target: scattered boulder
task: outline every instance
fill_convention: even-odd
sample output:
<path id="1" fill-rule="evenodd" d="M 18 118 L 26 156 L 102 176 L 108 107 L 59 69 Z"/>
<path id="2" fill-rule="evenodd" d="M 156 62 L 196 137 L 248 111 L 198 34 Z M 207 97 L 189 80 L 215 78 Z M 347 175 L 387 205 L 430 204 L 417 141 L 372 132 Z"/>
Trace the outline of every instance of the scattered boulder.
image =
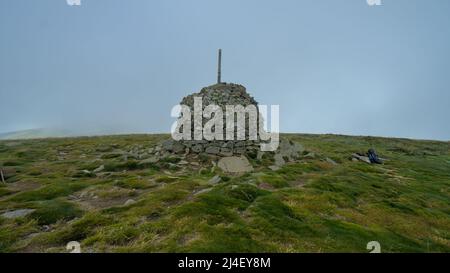
<path id="1" fill-rule="evenodd" d="M 212 190 L 212 188 L 205 188 L 207 189 L 203 189 L 193 194 L 195 195 L 199 195 L 205 193 L 206 193 Z"/>
<path id="2" fill-rule="evenodd" d="M 128 199 L 124 204 L 124 206 L 127 206 L 135 204 L 137 202 L 133 199 Z"/>
<path id="3" fill-rule="evenodd" d="M 116 158 L 122 156 L 123 156 L 127 153 L 121 150 L 115 150 L 112 152 L 103 154 L 101 157 L 103 159 L 107 159 Z"/>
<path id="4" fill-rule="evenodd" d="M 73 176 L 74 177 L 94 177 L 95 175 L 94 173 L 88 170 L 80 170 L 76 172 Z"/>
<path id="5" fill-rule="evenodd" d="M 2 216 L 2 217 L 10 219 L 14 219 L 26 216 L 34 212 L 36 210 L 34 209 L 17 209 L 19 210 L 9 211 L 4 213 L 0 215 Z"/>
<path id="6" fill-rule="evenodd" d="M 281 167 L 274 165 L 267 167 L 273 171 L 276 171 L 280 169 Z"/>
<path id="7" fill-rule="evenodd" d="M 366 163 L 371 164 L 369 157 L 365 156 L 355 153 L 353 154 L 352 155 L 352 160 L 357 161 L 361 161 Z"/>
<path id="8" fill-rule="evenodd" d="M 101 172 L 106 168 L 104 167 L 106 166 L 102 165 L 100 166 L 94 170 L 93 169 L 93 173 L 97 173 Z"/>
<path id="9" fill-rule="evenodd" d="M 218 163 L 218 167 L 223 171 L 227 173 L 244 173 L 248 172 L 253 171 L 253 168 L 247 158 L 244 156 L 236 157 L 238 156 L 233 156 L 231 157 L 224 157 L 220 159 Z"/>
<path id="10" fill-rule="evenodd" d="M 138 165 L 142 165 L 155 163 L 159 161 L 159 157 L 157 156 L 152 156 L 139 162 Z"/>
<path id="11" fill-rule="evenodd" d="M 221 177 L 217 175 L 215 176 L 207 182 L 209 183 L 207 184 L 214 184 L 212 185 L 219 183 L 221 181 Z"/>
<path id="12" fill-rule="evenodd" d="M 325 160 L 327 162 L 333 165 L 338 165 L 338 163 L 337 163 L 333 160 L 327 157 Z"/>
<path id="13" fill-rule="evenodd" d="M 307 153 L 304 157 L 309 159 L 313 159 L 316 158 L 316 154 L 314 152 L 311 152 Z"/>
<path id="14" fill-rule="evenodd" d="M 283 155 L 279 153 L 274 156 L 275 166 L 280 167 L 281 167 L 286 164 L 285 159 L 284 161 Z"/>
<path id="15" fill-rule="evenodd" d="M 280 141 L 279 147 L 277 153 L 281 155 L 283 157 L 285 157 L 289 159 L 289 161 L 292 161 L 298 158 L 300 153 L 304 151 L 304 147 L 302 145 L 283 138 Z"/>

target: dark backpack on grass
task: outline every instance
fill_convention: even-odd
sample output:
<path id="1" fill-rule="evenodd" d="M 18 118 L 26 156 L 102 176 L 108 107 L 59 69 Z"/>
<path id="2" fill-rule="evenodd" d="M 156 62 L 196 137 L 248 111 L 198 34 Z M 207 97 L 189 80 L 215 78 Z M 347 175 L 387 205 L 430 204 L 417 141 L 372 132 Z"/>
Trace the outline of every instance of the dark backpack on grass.
<path id="1" fill-rule="evenodd" d="M 382 164 L 382 162 L 379 158 L 374 149 L 369 149 L 367 154 L 369 159 L 372 164 Z"/>

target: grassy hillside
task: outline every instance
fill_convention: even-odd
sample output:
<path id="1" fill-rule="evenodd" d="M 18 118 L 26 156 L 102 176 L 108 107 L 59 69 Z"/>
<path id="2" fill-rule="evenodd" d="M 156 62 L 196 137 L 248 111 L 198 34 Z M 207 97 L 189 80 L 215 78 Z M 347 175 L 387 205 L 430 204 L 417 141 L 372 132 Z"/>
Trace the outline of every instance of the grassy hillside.
<path id="1" fill-rule="evenodd" d="M 0 183 L 0 213 L 22 209 L 33 209 L 32 213 L 15 219 L 0 217 L 0 252 L 66 252 L 65 246 L 70 241 L 80 241 L 83 252 L 341 252 L 367 252 L 366 245 L 369 241 L 379 241 L 383 252 L 450 252 L 450 144 L 446 142 L 326 135 L 284 135 L 303 146 L 310 152 L 297 163 L 288 164 L 276 171 L 269 170 L 270 156 L 259 160 L 250 158 L 255 171 L 236 178 L 220 172 L 208 157 L 192 158 L 188 165 L 182 158 L 168 157 L 154 163 L 142 163 L 140 156 L 168 135 L 139 135 L 29 140 L 0 141 L 0 164 L 7 175 L 6 184 Z M 352 153 L 365 151 L 373 146 L 386 161 L 382 166 L 348 160 Z M 217 174 L 223 178 L 221 183 L 212 185 L 207 182 Z"/>
<path id="2" fill-rule="evenodd" d="M 42 128 L 38 129 L 32 129 L 12 132 L 4 133 L 0 133 L 0 140 L 26 139 L 46 138 L 53 137 L 67 137 L 74 136 L 74 133 L 71 132 L 67 130 L 57 129 L 49 129 Z"/>

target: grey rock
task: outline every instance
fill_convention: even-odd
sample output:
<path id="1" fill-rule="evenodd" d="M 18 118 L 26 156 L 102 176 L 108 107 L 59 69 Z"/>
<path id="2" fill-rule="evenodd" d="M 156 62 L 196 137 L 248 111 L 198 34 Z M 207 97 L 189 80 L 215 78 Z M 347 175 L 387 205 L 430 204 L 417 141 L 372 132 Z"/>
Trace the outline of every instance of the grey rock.
<path id="1" fill-rule="evenodd" d="M 113 173 L 109 172 L 100 172 L 95 174 L 97 175 L 95 176 L 100 177 L 107 177 L 111 175 Z"/>
<path id="2" fill-rule="evenodd" d="M 253 171 L 253 168 L 247 158 L 243 156 L 238 157 L 234 156 L 230 157 L 224 157 L 220 159 L 218 163 L 218 167 L 223 171 L 229 173 L 244 173 L 248 172 Z"/>
<path id="3" fill-rule="evenodd" d="M 233 155 L 233 152 L 231 148 L 221 148 L 219 155 L 223 156 L 228 157 Z"/>
<path id="4" fill-rule="evenodd" d="M 164 141 L 162 144 L 162 148 L 163 150 L 175 153 L 183 153 L 185 150 L 185 146 L 179 141 L 177 141 L 171 139 Z M 158 146 L 157 148 L 156 146 L 155 151 L 159 151 Z"/>
<path id="5" fill-rule="evenodd" d="M 175 142 L 174 140 L 170 139 L 165 141 L 164 141 L 161 146 L 163 147 L 161 148 L 168 151 L 172 151 L 173 150 L 173 146 Z"/>
<path id="6" fill-rule="evenodd" d="M 221 181 L 221 177 L 217 175 L 215 176 L 208 181 L 208 184 L 214 184 L 212 185 L 219 183 Z"/>
<path id="7" fill-rule="evenodd" d="M 333 160 L 327 157 L 325 160 L 327 162 L 333 165 L 338 165 L 338 163 L 337 163 Z"/>
<path id="8" fill-rule="evenodd" d="M 97 173 L 101 172 L 106 168 L 104 167 L 106 166 L 102 165 L 100 166 L 94 170 L 93 169 L 93 173 Z"/>
<path id="9" fill-rule="evenodd" d="M 218 147 L 212 146 L 208 146 L 205 150 L 205 152 L 209 154 L 213 154 L 215 155 L 219 154 L 220 150 L 220 148 Z"/>
<path id="10" fill-rule="evenodd" d="M 257 151 L 257 160 L 262 160 L 264 153 L 265 152 L 259 151 Z"/>
<path id="11" fill-rule="evenodd" d="M 294 144 L 293 148 L 296 153 L 301 153 L 305 151 L 305 150 L 304 146 L 298 143 L 294 143 Z"/>
<path id="12" fill-rule="evenodd" d="M 159 157 L 157 156 L 152 156 L 148 158 L 139 162 L 138 165 L 150 164 L 155 163 L 159 161 Z"/>
<path id="13" fill-rule="evenodd" d="M 174 139 L 170 139 L 165 141 L 161 144 L 163 150 L 176 153 L 183 153 L 185 150 L 185 148 L 183 144 L 181 144 L 181 142 L 173 140 Z M 157 147 L 154 151 L 158 151 Z"/>
<path id="14" fill-rule="evenodd" d="M 128 206 L 136 203 L 137 202 L 133 199 L 128 199 L 124 204 L 124 206 Z"/>
<path id="15" fill-rule="evenodd" d="M 199 144 L 192 146 L 191 149 L 193 153 L 199 153 L 203 152 L 203 146 L 200 144 Z"/>
<path id="16" fill-rule="evenodd" d="M 275 162 L 274 161 L 275 165 L 276 166 L 280 167 L 282 166 L 286 164 L 286 163 L 282 155 L 283 154 L 275 154 L 274 158 Z"/>
<path id="17" fill-rule="evenodd" d="M 233 141 L 229 141 L 227 142 L 226 142 L 222 144 L 222 148 L 229 148 L 227 149 L 232 150 L 234 145 Z"/>
<path id="18" fill-rule="evenodd" d="M 362 156 L 355 153 L 356 154 L 352 154 L 352 159 L 355 159 L 366 163 L 371 164 L 370 159 L 366 156 Z"/>
<path id="19" fill-rule="evenodd" d="M 278 151 L 282 156 L 288 158 L 290 162 L 299 157 L 299 153 L 304 151 L 304 149 L 302 145 L 283 138 L 283 139 L 280 140 Z"/>
<path id="20" fill-rule="evenodd" d="M 139 154 L 137 153 L 131 153 L 131 152 L 127 154 L 126 153 L 127 159 L 130 158 L 135 159 L 139 159 Z"/>
<path id="21" fill-rule="evenodd" d="M 36 210 L 34 209 L 18 209 L 20 210 L 9 211 L 2 214 L 0 215 L 5 218 L 12 219 L 23 217 L 28 215 L 34 212 Z"/>
<path id="22" fill-rule="evenodd" d="M 273 170 L 271 171 L 276 171 L 280 169 L 280 167 L 278 166 L 273 165 L 268 167 L 270 168 L 269 169 Z"/>
<path id="23" fill-rule="evenodd" d="M 245 141 L 237 141 L 234 143 L 234 147 L 245 147 Z"/>
<path id="24" fill-rule="evenodd" d="M 178 162 L 178 165 L 186 165 L 190 163 L 185 160 L 180 160 L 182 161 Z"/>
<path id="25" fill-rule="evenodd" d="M 185 151 L 185 146 L 179 142 L 175 142 L 172 148 L 172 150 L 173 152 L 178 154 L 180 153 L 184 153 Z"/>
<path id="26" fill-rule="evenodd" d="M 195 195 L 199 195 L 205 193 L 206 193 L 212 190 L 212 188 L 205 188 L 207 189 L 203 189 L 193 194 Z"/>

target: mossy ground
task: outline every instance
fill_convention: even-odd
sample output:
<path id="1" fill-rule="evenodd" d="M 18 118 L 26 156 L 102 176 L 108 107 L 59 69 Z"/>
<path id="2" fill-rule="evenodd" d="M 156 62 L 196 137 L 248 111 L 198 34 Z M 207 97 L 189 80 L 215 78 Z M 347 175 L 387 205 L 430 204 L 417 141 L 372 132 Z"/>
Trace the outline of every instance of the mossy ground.
<path id="1" fill-rule="evenodd" d="M 300 143 L 319 156 L 286 165 L 278 171 L 271 171 L 267 166 L 270 160 L 264 157 L 259 161 L 251 159 L 256 171 L 239 177 L 229 176 L 207 166 L 193 170 L 180 168 L 175 159 L 166 159 L 156 164 L 140 165 L 133 159 L 124 161 L 113 152 L 117 149 L 129 150 L 138 145 L 145 148 L 151 148 L 168 135 L 136 135 L 9 141 L 0 141 L 0 166 L 13 169 L 17 173 L 0 186 L 0 212 L 22 208 L 36 209 L 33 213 L 23 218 L 13 219 L 0 218 L 0 252 L 64 252 L 67 243 L 74 240 L 79 241 L 84 252 L 367 252 L 366 245 L 369 241 L 379 241 L 383 252 L 450 252 L 450 144 L 446 142 L 328 135 L 303 135 L 293 134 L 283 136 Z M 385 165 L 374 165 L 348 160 L 353 152 L 365 151 L 372 147 L 386 160 Z M 82 174 L 81 170 L 93 170 L 103 164 L 110 174 L 103 176 Z M 213 187 L 206 182 L 218 173 L 223 182 Z M 122 203 L 132 197 L 136 202 L 126 206 Z M 324 161 L 326 157 L 336 161 L 337 165 Z M 210 164 L 206 158 L 204 164 Z"/>

